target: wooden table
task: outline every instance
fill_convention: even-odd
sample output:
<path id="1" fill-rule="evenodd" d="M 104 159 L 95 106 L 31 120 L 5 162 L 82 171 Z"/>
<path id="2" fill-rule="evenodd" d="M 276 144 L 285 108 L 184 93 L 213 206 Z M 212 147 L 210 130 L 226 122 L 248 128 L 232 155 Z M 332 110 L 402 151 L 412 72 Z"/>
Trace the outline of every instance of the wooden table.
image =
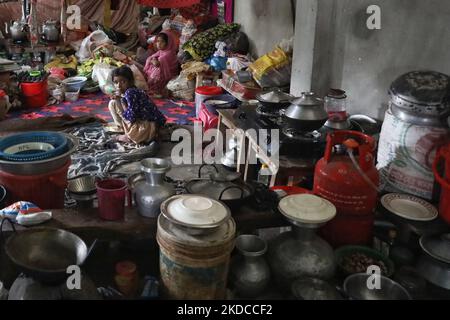
<path id="1" fill-rule="evenodd" d="M 271 175 L 269 186 L 274 186 L 276 178 L 276 175 L 279 169 L 279 164 L 272 161 L 263 148 L 259 146 L 257 139 L 250 131 L 245 131 L 237 126 L 233 116 L 235 110 L 229 110 L 225 109 L 223 110 L 218 110 L 219 117 L 218 122 L 218 132 L 216 141 L 219 141 L 219 134 L 221 133 L 220 129 L 224 126 L 228 129 L 233 131 L 238 141 L 237 172 L 241 172 L 241 165 L 244 164 L 244 180 L 246 181 L 248 177 L 248 169 L 251 159 L 259 158 L 261 162 L 266 164 Z"/>
<path id="2" fill-rule="evenodd" d="M 80 210 L 74 209 L 65 209 L 51 210 L 53 215 L 53 219 L 36 227 L 51 227 L 64 229 L 76 233 L 88 234 L 104 240 L 138 240 L 155 238 L 157 227 L 157 218 L 146 218 L 139 215 L 136 208 L 126 208 L 124 221 L 105 221 L 100 219 L 98 213 L 97 208 Z M 235 219 L 238 230 L 247 232 L 258 229 L 287 226 L 289 225 L 286 220 L 282 218 L 281 214 L 267 211 L 258 212 L 249 207 L 244 207 L 239 211 L 231 215 Z"/>

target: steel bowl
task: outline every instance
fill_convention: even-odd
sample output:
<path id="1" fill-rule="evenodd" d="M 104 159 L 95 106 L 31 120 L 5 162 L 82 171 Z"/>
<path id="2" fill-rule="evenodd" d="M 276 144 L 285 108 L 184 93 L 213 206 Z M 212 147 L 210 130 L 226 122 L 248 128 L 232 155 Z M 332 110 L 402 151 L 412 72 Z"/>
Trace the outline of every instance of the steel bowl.
<path id="1" fill-rule="evenodd" d="M 96 192 L 96 188 L 95 183 L 96 180 L 94 176 L 86 175 L 82 175 L 68 180 L 68 185 L 67 187 L 68 191 L 74 194 L 83 195 L 88 195 Z"/>
<path id="2" fill-rule="evenodd" d="M 44 174 L 58 169 L 65 165 L 70 159 L 71 154 L 75 152 L 78 147 L 79 143 L 77 138 L 71 135 L 63 133 L 67 137 L 68 143 L 68 150 L 64 153 L 58 156 L 43 160 L 35 161 L 19 162 L 0 160 L 0 170 L 11 174 L 22 175 L 33 175 Z"/>
<path id="3" fill-rule="evenodd" d="M 411 300 L 412 298 L 406 289 L 396 282 L 384 276 L 369 275 L 364 273 L 358 273 L 350 276 L 345 279 L 343 287 L 345 293 L 350 299 L 357 300 Z M 369 288 L 369 284 L 373 284 L 369 277 L 379 277 L 379 287 Z M 374 282 L 376 286 L 376 278 Z"/>

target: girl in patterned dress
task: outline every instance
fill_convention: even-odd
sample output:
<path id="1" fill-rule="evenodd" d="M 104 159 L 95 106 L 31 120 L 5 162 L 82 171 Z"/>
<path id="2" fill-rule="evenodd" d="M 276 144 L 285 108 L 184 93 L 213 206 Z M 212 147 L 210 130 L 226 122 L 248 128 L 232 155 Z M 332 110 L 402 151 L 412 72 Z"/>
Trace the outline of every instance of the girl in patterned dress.
<path id="1" fill-rule="evenodd" d="M 125 137 L 137 144 L 147 144 L 156 138 L 158 133 L 158 129 L 163 126 L 166 120 L 163 114 L 159 111 L 146 92 L 137 88 L 134 84 L 134 78 L 132 70 L 127 66 L 123 66 L 114 70 L 112 75 L 116 90 L 116 94 L 114 95 L 109 103 L 109 109 L 114 120 L 115 125 L 124 131 Z"/>

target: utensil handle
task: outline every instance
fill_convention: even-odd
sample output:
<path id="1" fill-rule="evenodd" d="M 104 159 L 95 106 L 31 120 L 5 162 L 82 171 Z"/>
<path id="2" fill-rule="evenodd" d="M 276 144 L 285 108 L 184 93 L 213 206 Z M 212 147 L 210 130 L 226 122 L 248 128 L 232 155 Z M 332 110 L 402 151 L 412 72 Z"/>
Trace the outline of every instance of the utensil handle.
<path id="1" fill-rule="evenodd" d="M 202 164 L 199 168 L 198 174 L 198 178 L 201 178 L 201 172 L 202 168 L 206 166 L 210 166 L 214 167 L 214 168 L 216 171 L 216 173 L 219 173 L 219 171 L 217 167 L 213 164 Z"/>
<path id="2" fill-rule="evenodd" d="M 4 233 L 3 226 L 5 221 L 8 221 L 10 224 L 14 232 L 16 232 L 16 230 L 14 224 L 10 219 L 5 217 L 6 218 L 3 218 L 1 223 L 0 226 L 0 233 L 2 241 L 4 240 Z"/>
<path id="3" fill-rule="evenodd" d="M 244 192 L 243 188 L 242 188 L 239 186 L 231 186 L 227 187 L 223 190 L 222 191 L 219 196 L 219 199 L 217 200 L 221 201 L 222 199 L 222 197 L 224 193 L 225 192 L 230 189 L 234 189 L 232 188 L 238 189 L 242 192 L 241 193 L 240 199 L 243 199 Z"/>
<path id="4" fill-rule="evenodd" d="M 91 252 L 95 246 L 98 241 L 97 237 L 93 242 L 89 248 L 87 252 L 86 259 L 88 258 L 91 253 Z"/>
<path id="5" fill-rule="evenodd" d="M 437 153 L 434 160 L 432 168 L 434 175 L 436 179 L 441 185 L 443 187 L 450 189 L 450 185 L 439 173 L 438 169 L 438 165 L 441 159 L 446 160 L 446 159 L 443 154 L 443 150 L 444 149 L 440 148 Z"/>

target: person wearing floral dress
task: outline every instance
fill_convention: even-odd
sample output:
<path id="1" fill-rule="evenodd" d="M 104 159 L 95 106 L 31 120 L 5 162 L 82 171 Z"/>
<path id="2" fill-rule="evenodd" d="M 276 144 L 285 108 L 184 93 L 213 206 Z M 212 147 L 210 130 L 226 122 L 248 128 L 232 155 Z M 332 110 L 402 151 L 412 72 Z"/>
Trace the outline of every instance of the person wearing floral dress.
<path id="1" fill-rule="evenodd" d="M 127 66 L 123 66 L 114 70 L 112 75 L 114 84 L 117 92 L 109 103 L 109 108 L 115 124 L 118 128 L 123 130 L 126 138 L 138 144 L 145 144 L 150 142 L 157 137 L 159 128 L 165 124 L 166 120 L 163 114 L 159 111 L 146 92 L 137 88 L 134 84 L 134 78 L 132 70 Z"/>

